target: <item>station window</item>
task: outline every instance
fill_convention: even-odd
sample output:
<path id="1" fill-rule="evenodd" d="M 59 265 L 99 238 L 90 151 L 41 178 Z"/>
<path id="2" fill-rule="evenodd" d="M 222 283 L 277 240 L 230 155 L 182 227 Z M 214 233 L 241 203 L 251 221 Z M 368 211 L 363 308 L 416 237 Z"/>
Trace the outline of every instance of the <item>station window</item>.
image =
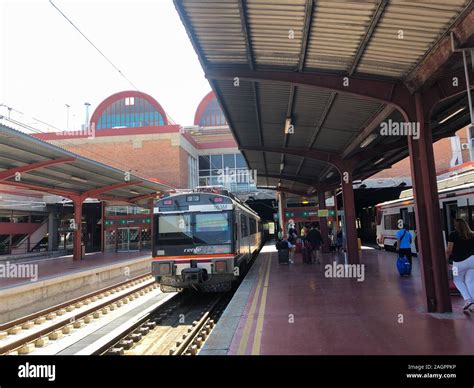
<path id="1" fill-rule="evenodd" d="M 98 129 L 120 127 L 133 127 L 156 126 L 160 126 L 164 124 L 164 120 L 161 114 L 150 102 L 143 98 L 137 97 L 126 97 L 114 102 L 106 108 L 98 119 L 96 124 Z"/>

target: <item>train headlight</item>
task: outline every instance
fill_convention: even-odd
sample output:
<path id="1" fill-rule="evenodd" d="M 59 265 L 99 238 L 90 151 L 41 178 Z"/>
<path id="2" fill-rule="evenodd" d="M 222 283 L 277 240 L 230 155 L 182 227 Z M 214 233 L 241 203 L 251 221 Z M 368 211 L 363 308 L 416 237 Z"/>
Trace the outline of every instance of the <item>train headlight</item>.
<path id="1" fill-rule="evenodd" d="M 227 265 L 226 261 L 220 260 L 221 261 L 217 261 L 213 264 L 215 264 L 215 272 L 218 273 L 225 273 L 227 270 Z"/>
<path id="2" fill-rule="evenodd" d="M 171 273 L 171 264 L 169 263 L 160 263 L 159 268 L 159 274 L 162 275 L 170 275 Z"/>

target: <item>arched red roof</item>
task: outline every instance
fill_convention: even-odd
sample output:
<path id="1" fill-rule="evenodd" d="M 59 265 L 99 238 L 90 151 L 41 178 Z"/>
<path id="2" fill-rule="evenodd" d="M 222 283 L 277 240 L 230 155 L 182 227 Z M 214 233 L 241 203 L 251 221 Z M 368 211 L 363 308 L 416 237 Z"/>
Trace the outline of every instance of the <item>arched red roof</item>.
<path id="1" fill-rule="evenodd" d="M 199 104 L 195 114 L 194 121 L 194 125 L 200 125 L 204 112 L 205 114 L 206 109 L 211 102 L 213 101 L 217 101 L 217 99 L 213 91 L 210 91 L 201 101 Z M 222 125 L 224 124 L 219 124 Z"/>
<path id="2" fill-rule="evenodd" d="M 146 100 L 160 113 L 163 119 L 164 125 L 168 125 L 168 119 L 166 113 L 160 104 L 151 96 L 143 92 L 130 90 L 116 93 L 110 96 L 104 100 L 98 105 L 93 114 L 90 120 L 90 125 L 94 124 L 97 125 L 97 122 L 101 115 L 106 109 L 110 105 L 119 100 L 129 97 L 138 97 L 142 98 Z"/>

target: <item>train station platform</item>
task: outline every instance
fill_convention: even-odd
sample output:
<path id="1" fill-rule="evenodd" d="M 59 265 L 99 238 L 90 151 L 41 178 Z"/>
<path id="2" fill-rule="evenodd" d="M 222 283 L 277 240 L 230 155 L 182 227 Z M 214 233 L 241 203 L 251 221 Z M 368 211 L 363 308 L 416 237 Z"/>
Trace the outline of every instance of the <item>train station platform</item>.
<path id="1" fill-rule="evenodd" d="M 151 251 L 141 251 L 143 252 L 94 253 L 86 254 L 82 261 L 73 261 L 72 255 L 63 256 L 54 258 L 13 262 L 1 262 L 0 291 L 0 323 L 7 322 L 18 317 L 50 307 L 68 300 L 109 286 L 124 280 L 150 272 L 150 265 Z"/>
<path id="2" fill-rule="evenodd" d="M 345 273 L 346 277 L 340 277 L 344 273 L 335 265 L 344 263 L 344 253 L 325 253 L 321 264 L 303 265 L 300 254 L 295 255 L 295 264 L 279 265 L 278 254 L 273 244 L 267 244 L 262 250 L 211 334 L 199 355 L 421 355 L 474 354 L 474 316 L 465 315 L 462 311 L 463 300 L 458 296 L 452 296 L 453 313 L 426 313 L 418 258 L 414 258 L 414 269 L 411 277 L 400 277 L 395 266 L 396 254 L 364 247 L 361 252 L 361 261 L 363 270 Z"/>

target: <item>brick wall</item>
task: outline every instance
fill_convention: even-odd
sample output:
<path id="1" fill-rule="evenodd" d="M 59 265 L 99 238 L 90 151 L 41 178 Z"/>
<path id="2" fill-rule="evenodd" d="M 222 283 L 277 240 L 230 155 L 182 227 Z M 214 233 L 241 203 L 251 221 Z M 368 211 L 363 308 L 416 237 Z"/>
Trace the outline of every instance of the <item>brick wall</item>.
<path id="1" fill-rule="evenodd" d="M 450 168 L 450 163 L 452 156 L 452 151 L 450 138 L 446 138 L 438 141 L 433 145 L 434 155 L 436 166 L 436 171 L 440 173 Z M 411 171 L 409 158 L 408 157 L 395 164 L 390 168 L 380 172 L 370 178 L 376 179 L 381 178 L 408 177 L 411 176 Z M 455 133 L 460 137 L 460 143 L 467 143 L 467 138 L 466 129 L 464 128 Z M 462 150 L 463 162 L 467 162 L 470 161 L 469 156 L 469 150 Z"/>
<path id="2" fill-rule="evenodd" d="M 134 173 L 145 178 L 157 178 L 161 182 L 177 188 L 183 188 L 187 187 L 187 152 L 182 149 L 179 145 L 174 145 L 172 139 L 160 139 L 140 140 L 136 138 L 129 138 L 125 141 L 122 137 L 116 137 L 114 142 L 111 137 L 105 142 L 98 138 L 80 142 L 69 141 L 65 144 L 61 142 L 53 142 L 70 151 L 123 170 L 130 170 Z"/>

